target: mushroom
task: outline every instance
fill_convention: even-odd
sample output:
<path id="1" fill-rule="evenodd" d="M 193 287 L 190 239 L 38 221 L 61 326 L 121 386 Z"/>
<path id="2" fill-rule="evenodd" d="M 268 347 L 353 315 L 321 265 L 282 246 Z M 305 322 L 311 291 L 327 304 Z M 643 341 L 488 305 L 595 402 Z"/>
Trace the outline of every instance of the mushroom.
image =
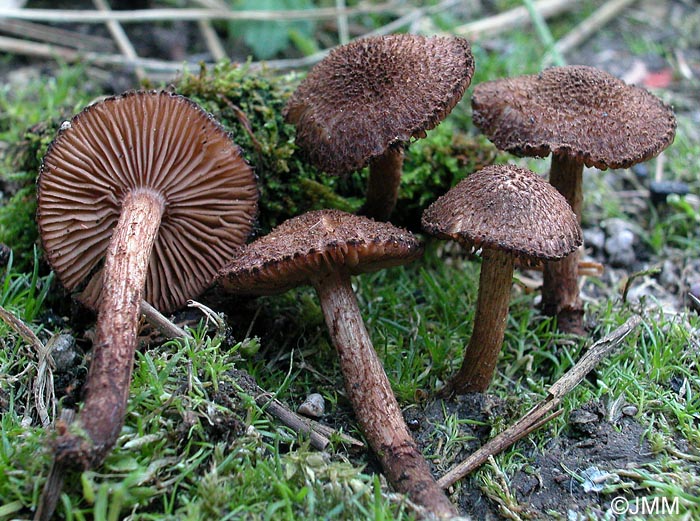
<path id="1" fill-rule="evenodd" d="M 470 252 L 481 251 L 482 262 L 472 336 L 466 349 L 461 367 L 440 394 L 484 392 L 491 382 L 504 337 L 515 259 L 525 265 L 564 258 L 582 244 L 581 229 L 568 203 L 551 185 L 531 171 L 510 165 L 492 165 L 470 175 L 427 208 L 423 214 L 422 225 L 427 232 L 438 237 L 457 241 Z"/>
<path id="2" fill-rule="evenodd" d="M 212 283 L 216 273 L 247 239 L 257 210 L 258 195 L 255 176 L 226 131 L 191 100 L 170 93 L 138 91 L 109 98 L 90 106 L 64 124 L 44 157 L 38 181 L 38 222 L 46 257 L 66 289 L 73 291 L 84 289 L 79 299 L 98 310 L 96 339 L 86 386 L 86 396 L 77 427 L 59 436 L 55 444 L 57 462 L 85 469 L 99 465 L 116 441 L 124 419 L 136 343 L 140 304 L 144 298 L 162 311 L 174 310 Z"/>
<path id="3" fill-rule="evenodd" d="M 310 212 L 287 220 L 267 235 L 247 245 L 236 258 L 220 272 L 219 283 L 226 291 L 237 294 L 270 295 L 284 292 L 296 286 L 310 284 L 316 289 L 331 338 L 339 357 L 347 394 L 366 439 L 378 457 L 392 485 L 440 517 L 454 516 L 457 512 L 433 478 L 427 463 L 418 449 L 403 419 L 402 413 L 364 324 L 351 283 L 351 276 L 403 264 L 420 257 L 423 245 L 411 234 L 389 224 L 335 210 L 321 210 Z"/>
<path id="4" fill-rule="evenodd" d="M 336 175 L 344 175 L 361 169 L 369 163 L 369 175 L 365 204 L 360 213 L 379 220 L 388 220 L 397 200 L 404 155 L 404 146 L 412 139 L 426 137 L 426 131 L 435 127 L 447 116 L 463 95 L 471 80 L 474 64 L 469 43 L 465 39 L 457 37 L 428 37 L 410 34 L 395 34 L 383 36 L 362 38 L 336 48 L 323 60 L 313 68 L 289 100 L 284 110 L 285 120 L 297 126 L 296 143 L 310 162 L 321 170 Z"/>
<path id="5" fill-rule="evenodd" d="M 582 212 L 582 166 L 595 167 L 601 170 L 623 168 L 651 159 L 671 144 L 675 136 L 676 121 L 672 109 L 646 90 L 626 84 L 614 76 L 593 67 L 579 66 L 552 67 L 539 74 L 485 82 L 475 87 L 472 100 L 473 121 L 498 148 L 520 156 L 545 157 L 552 153 L 550 181 L 572 206 L 580 224 Z M 558 317 L 558 327 L 565 332 L 582 333 L 582 306 L 579 298 L 578 277 L 579 254 L 573 254 L 558 262 L 547 262 L 544 267 L 543 308 L 546 314 Z"/>

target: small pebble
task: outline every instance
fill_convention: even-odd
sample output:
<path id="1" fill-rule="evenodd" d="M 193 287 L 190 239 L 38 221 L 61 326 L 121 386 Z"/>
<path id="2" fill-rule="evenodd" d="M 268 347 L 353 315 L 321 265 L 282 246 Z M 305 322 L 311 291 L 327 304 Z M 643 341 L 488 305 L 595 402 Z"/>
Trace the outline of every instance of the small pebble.
<path id="1" fill-rule="evenodd" d="M 61 373 L 67 372 L 80 362 L 80 357 L 76 347 L 75 339 L 71 335 L 63 333 L 63 334 L 54 335 L 49 341 L 50 352 L 54 362 L 56 372 Z"/>
<path id="2" fill-rule="evenodd" d="M 420 420 L 414 418 L 409 420 L 408 419 L 407 424 L 409 429 L 414 432 L 419 430 L 421 426 L 421 424 Z"/>
<path id="3" fill-rule="evenodd" d="M 631 224 L 621 219 L 611 218 L 604 221 L 607 238 L 605 242 L 605 251 L 608 257 L 608 261 L 612 266 L 621 267 L 630 267 L 636 260 L 636 255 L 633 247 L 638 240 Z"/>
<path id="4" fill-rule="evenodd" d="M 7 264 L 11 255 L 11 249 L 5 244 L 4 243 L 0 243 L 0 267 L 4 268 Z"/>
<path id="5" fill-rule="evenodd" d="M 695 282 L 690 285 L 689 292 L 689 299 L 690 307 L 696 311 L 700 312 L 700 282 Z"/>
<path id="6" fill-rule="evenodd" d="M 636 415 L 638 412 L 638 408 L 634 405 L 627 405 L 622 408 L 622 414 L 628 416 L 632 417 Z"/>
<path id="7" fill-rule="evenodd" d="M 318 393 L 313 393 L 308 395 L 304 402 L 298 407 L 298 413 L 313 418 L 319 418 L 325 413 L 325 401 L 322 395 Z"/>
<path id="8" fill-rule="evenodd" d="M 689 187 L 687 183 L 676 181 L 651 181 L 649 185 L 650 199 L 654 205 L 665 203 L 668 195 L 675 194 L 683 196 L 689 194 Z"/>
<path id="9" fill-rule="evenodd" d="M 658 279 L 660 284 L 665 288 L 671 290 L 676 290 L 680 284 L 680 276 L 678 268 L 672 261 L 667 259 L 662 264 Z"/>
<path id="10" fill-rule="evenodd" d="M 599 228 L 587 228 L 583 230 L 584 243 L 586 247 L 590 247 L 595 251 L 602 251 L 604 247 L 605 243 L 605 235 L 604 231 Z"/>

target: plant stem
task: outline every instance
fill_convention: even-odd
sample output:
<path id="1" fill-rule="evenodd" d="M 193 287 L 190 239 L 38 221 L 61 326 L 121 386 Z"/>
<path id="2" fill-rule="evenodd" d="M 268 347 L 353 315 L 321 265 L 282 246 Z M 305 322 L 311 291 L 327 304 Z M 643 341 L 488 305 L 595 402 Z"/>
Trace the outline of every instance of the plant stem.
<path id="1" fill-rule="evenodd" d="M 558 317 L 558 326 L 561 331 L 579 334 L 583 332 L 582 317 L 582 304 L 579 297 L 578 276 L 579 252 L 575 251 L 566 257 L 558 261 L 546 262 L 544 267 L 542 297 L 543 311 L 546 315 Z M 583 201 L 582 182 L 583 164 L 562 154 L 553 154 L 552 159 L 549 181 L 565 198 L 576 215 L 580 225 L 581 219 Z"/>
<path id="2" fill-rule="evenodd" d="M 87 380 L 85 404 L 79 415 L 78 431 L 71 429 L 56 440 L 56 459 L 59 463 L 83 469 L 98 466 L 115 443 L 123 424 L 137 340 L 137 327 L 151 250 L 158 231 L 165 206 L 162 197 L 151 191 L 142 188 L 127 195 L 123 203 L 121 215 L 113 234 L 106 254 L 101 297 L 98 312 L 97 332 L 93 348 L 93 356 Z"/>
<path id="3" fill-rule="evenodd" d="M 317 278 L 313 282 L 319 296 L 326 323 L 339 356 L 348 398 L 352 404 L 355 414 L 368 442 L 379 459 L 390 483 L 397 490 L 408 495 L 411 500 L 423 506 L 439 518 L 450 518 L 458 515 L 455 508 L 433 478 L 428 464 L 419 450 L 409 431 L 382 365 L 374 349 L 360 313 L 356 298 L 351 286 L 349 274 L 332 272 Z"/>
<path id="4" fill-rule="evenodd" d="M 360 214 L 365 215 L 378 221 L 388 221 L 396 205 L 401 178 L 404 158 L 404 149 L 400 146 L 390 146 L 382 155 L 370 160 L 366 199 Z"/>
<path id="5" fill-rule="evenodd" d="M 532 0 L 521 0 L 527 10 L 537 34 L 540 40 L 545 46 L 552 62 L 554 65 L 561 66 L 566 65 L 566 62 L 556 46 L 554 39 L 544 18 L 534 4 Z"/>
<path id="6" fill-rule="evenodd" d="M 479 288 L 472 335 L 466 349 L 461 367 L 441 394 L 444 395 L 453 393 L 462 394 L 469 392 L 485 392 L 492 379 L 503 342 L 509 306 L 514 264 L 514 259 L 511 254 L 498 250 L 484 249 L 480 275 Z"/>

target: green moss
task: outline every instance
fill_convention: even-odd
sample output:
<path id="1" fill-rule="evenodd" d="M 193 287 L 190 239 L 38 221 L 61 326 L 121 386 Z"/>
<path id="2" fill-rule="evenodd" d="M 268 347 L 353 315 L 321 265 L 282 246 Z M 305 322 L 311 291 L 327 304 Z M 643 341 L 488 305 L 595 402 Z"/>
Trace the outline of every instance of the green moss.
<path id="1" fill-rule="evenodd" d="M 15 268 L 25 271 L 30 269 L 34 260 L 34 246 L 38 240 L 38 232 L 35 221 L 36 207 L 36 187 L 35 182 L 43 156 L 61 121 L 57 120 L 35 125 L 25 131 L 20 141 L 11 145 L 5 157 L 2 178 L 3 191 L 7 200 L 0 200 L 0 242 L 13 249 Z"/>

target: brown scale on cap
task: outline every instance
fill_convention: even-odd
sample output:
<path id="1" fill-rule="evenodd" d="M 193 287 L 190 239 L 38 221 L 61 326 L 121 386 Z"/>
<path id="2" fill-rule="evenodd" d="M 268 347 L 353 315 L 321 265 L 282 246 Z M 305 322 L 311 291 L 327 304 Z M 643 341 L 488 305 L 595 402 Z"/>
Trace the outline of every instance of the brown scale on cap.
<path id="1" fill-rule="evenodd" d="M 457 511 L 433 478 L 427 463 L 418 449 L 403 419 L 402 413 L 364 324 L 350 281 L 352 275 L 399 265 L 417 259 L 422 253 L 422 245 L 412 234 L 389 224 L 335 210 L 322 210 L 312 212 L 290 219 L 265 236 L 246 246 L 220 274 L 219 284 L 226 290 L 239 294 L 267 295 L 282 292 L 299 285 L 310 284 L 316 289 L 331 339 L 339 357 L 347 394 L 366 439 L 379 459 L 391 484 L 440 519 L 457 516 Z"/>
<path id="2" fill-rule="evenodd" d="M 338 175 L 354 172 L 370 164 L 368 187 L 367 215 L 386 221 L 394 206 L 403 159 L 403 146 L 412 139 L 425 137 L 427 131 L 438 125 L 450 112 L 463 95 L 471 80 L 474 64 L 469 43 L 459 37 L 429 37 L 407 34 L 362 38 L 333 50 L 327 57 L 314 67 L 290 99 L 285 109 L 286 120 L 297 126 L 296 143 L 310 162 L 325 172 Z"/>
<path id="3" fill-rule="evenodd" d="M 519 258 L 528 263 L 560 259 L 575 251 L 582 242 L 582 234 L 575 215 L 566 201 L 550 184 L 528 170 L 509 165 L 498 165 L 487 167 L 469 176 L 427 208 L 423 215 L 422 224 L 425 231 L 442 238 L 456 240 L 469 251 L 481 250 L 482 259 L 478 296 L 472 336 L 466 349 L 462 366 L 443 391 L 444 395 L 486 390 L 491 381 L 504 337 L 515 258 Z"/>
<path id="4" fill-rule="evenodd" d="M 519 156 L 544 157 L 552 153 L 550 181 L 566 198 L 580 221 L 582 209 L 582 173 L 584 165 L 600 169 L 625 168 L 653 158 L 672 143 L 675 135 L 676 121 L 672 108 L 644 89 L 629 85 L 605 72 L 589 66 L 552 67 L 537 75 L 522 76 L 483 83 L 475 87 L 472 102 L 474 124 L 501 149 Z M 559 262 L 548 262 L 545 266 L 543 290 L 543 305 L 545 313 L 559 316 L 559 327 L 565 331 L 582 333 L 582 309 L 578 292 L 578 255 L 574 254 Z"/>
<path id="5" fill-rule="evenodd" d="M 297 286 L 310 283 L 311 279 L 331 270 L 343 270 L 352 276 L 408 263 L 423 254 L 420 243 L 411 233 L 395 227 L 335 210 L 321 210 L 307 213 L 284 222 L 267 235 L 251 243 L 222 271 L 227 275 L 219 280 L 223 286 L 232 291 L 257 295 L 280 293 Z"/>
<path id="6" fill-rule="evenodd" d="M 188 99 L 167 93 L 140 91 L 106 99 L 89 107 L 64 125 L 43 160 L 38 185 L 38 222 L 47 258 L 65 286 L 71 290 L 86 287 L 80 299 L 98 308 L 98 322 L 84 405 L 77 426 L 57 437 L 54 444 L 58 465 L 86 468 L 99 465 L 115 442 L 123 423 L 136 344 L 140 305 L 144 298 L 163 310 L 173 310 L 208 287 L 220 267 L 235 253 L 249 235 L 257 208 L 256 178 L 227 133 L 208 114 Z"/>
<path id="7" fill-rule="evenodd" d="M 676 121 L 672 109 L 647 90 L 631 85 L 601 70 L 587 66 L 566 66 L 547 69 L 539 74 L 485 82 L 475 87 L 472 102 L 474 123 L 499 148 L 519 156 L 544 157 L 550 154 L 565 154 L 589 167 L 604 169 L 626 168 L 654 157 L 671 144 L 675 136 Z"/>
<path id="8" fill-rule="evenodd" d="M 527 262 L 538 264 L 543 260 L 558 260 L 572 252 L 581 242 L 581 231 L 570 207 L 563 198 L 549 183 L 530 171 L 509 165 L 487 167 L 471 175 L 440 198 L 424 212 L 422 222 L 424 229 L 433 235 L 457 241 L 470 251 L 482 249 L 500 249 Z"/>

